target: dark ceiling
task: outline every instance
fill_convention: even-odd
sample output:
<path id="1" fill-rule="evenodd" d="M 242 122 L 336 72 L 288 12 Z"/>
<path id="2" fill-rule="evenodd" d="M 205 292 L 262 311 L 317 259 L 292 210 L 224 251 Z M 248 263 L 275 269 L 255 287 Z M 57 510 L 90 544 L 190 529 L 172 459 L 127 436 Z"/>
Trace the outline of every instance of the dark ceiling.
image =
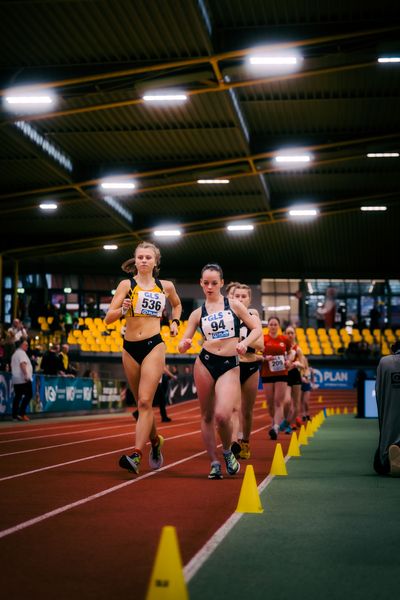
<path id="1" fill-rule="evenodd" d="M 262 277 L 399 277 L 398 243 L 400 216 L 399 158 L 366 158 L 368 152 L 400 152 L 400 63 L 378 64 L 377 57 L 400 55 L 400 4 L 394 1 L 316 0 L 68 0 L 0 2 L 0 85 L 3 98 L 8 87 L 36 84 L 37 89 L 51 88 L 59 97 L 55 109 L 44 114 L 13 114 L 2 108 L 0 127 L 0 178 L 1 250 L 4 272 L 11 271 L 17 259 L 20 272 L 85 273 L 116 274 L 139 240 L 153 239 L 152 228 L 165 224 L 179 225 L 184 233 L 178 241 L 159 242 L 163 256 L 163 276 L 186 280 L 196 278 L 204 262 L 219 261 L 231 277 L 255 283 Z M 251 70 L 247 58 L 256 48 L 278 44 L 279 53 L 295 50 L 302 58 L 299 70 L 290 73 Z M 112 196 L 112 207 L 99 191 L 99 179 L 113 174 L 135 177 L 136 193 L 125 197 Z M 276 150 L 293 148 L 313 154 L 310 165 L 295 170 L 274 162 Z M 183 91 L 189 96 L 185 104 L 162 106 L 144 103 L 142 95 L 156 90 Z M 289 207 L 305 203 L 319 208 L 319 218 L 295 223 L 286 215 Z M 232 234 L 224 229 L 228 223 L 245 218 L 256 226 L 252 233 Z M 37 206 L 47 199 L 59 203 L 56 213 L 43 213 Z M 228 178 L 228 185 L 197 185 L 199 179 Z M 385 212 L 361 212 L 360 205 L 387 205 Z M 116 252 L 105 252 L 102 247 L 107 242 L 120 246 Z"/>

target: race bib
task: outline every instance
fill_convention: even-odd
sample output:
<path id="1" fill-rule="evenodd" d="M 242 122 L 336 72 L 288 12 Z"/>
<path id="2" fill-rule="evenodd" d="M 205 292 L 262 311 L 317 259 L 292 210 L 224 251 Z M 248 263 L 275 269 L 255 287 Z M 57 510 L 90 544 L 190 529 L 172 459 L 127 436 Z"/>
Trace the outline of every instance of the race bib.
<path id="1" fill-rule="evenodd" d="M 270 372 L 275 372 L 284 371 L 286 367 L 285 366 L 285 357 L 282 355 L 276 355 L 278 356 L 274 356 L 274 358 L 268 361 Z"/>
<path id="2" fill-rule="evenodd" d="M 142 291 L 138 291 L 136 304 L 134 308 L 134 315 L 150 316 L 155 317 L 161 317 L 164 309 L 166 300 L 164 294 L 159 292 L 153 292 L 141 290 Z"/>
<path id="3" fill-rule="evenodd" d="M 229 310 L 219 311 L 219 312 L 210 314 L 202 318 L 202 329 L 205 339 L 208 341 L 235 337 L 234 317 L 232 311 Z"/>

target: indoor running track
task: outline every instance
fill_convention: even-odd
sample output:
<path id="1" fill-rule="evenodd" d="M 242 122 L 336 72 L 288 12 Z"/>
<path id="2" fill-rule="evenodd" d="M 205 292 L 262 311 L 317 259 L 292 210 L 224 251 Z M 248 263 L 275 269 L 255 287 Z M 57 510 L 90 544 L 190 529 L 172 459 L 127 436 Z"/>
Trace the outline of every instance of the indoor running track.
<path id="1" fill-rule="evenodd" d="M 118 468 L 119 455 L 131 451 L 135 424 L 130 413 L 57 419 L 32 420 L 28 423 L 2 423 L 0 429 L 0 544 L 2 548 L 3 594 L 8 600 L 32 598 L 67 600 L 144 598 L 148 584 L 162 527 L 169 524 L 176 527 L 183 561 L 186 565 L 235 510 L 247 461 L 242 461 L 242 470 L 237 477 L 224 476 L 222 481 L 208 481 L 209 461 L 203 448 L 200 431 L 200 418 L 197 400 L 169 407 L 172 423 L 159 423 L 159 432 L 167 439 L 164 448 L 165 465 L 158 471 L 149 470 L 145 454 L 139 477 Z M 251 444 L 252 456 L 247 464 L 253 464 L 258 484 L 268 475 L 275 447 L 267 434 L 270 418 L 259 396 L 255 409 Z M 289 437 L 281 434 L 280 440 L 285 455 L 289 442 Z"/>

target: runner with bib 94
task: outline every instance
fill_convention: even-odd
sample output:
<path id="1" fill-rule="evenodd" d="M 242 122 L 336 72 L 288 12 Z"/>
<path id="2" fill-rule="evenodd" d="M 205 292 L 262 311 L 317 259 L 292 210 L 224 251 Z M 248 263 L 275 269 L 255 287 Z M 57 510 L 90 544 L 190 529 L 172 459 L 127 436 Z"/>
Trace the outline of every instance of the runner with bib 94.
<path id="1" fill-rule="evenodd" d="M 217 264 L 209 263 L 202 268 L 200 283 L 206 298 L 204 304 L 192 312 L 189 318 L 186 330 L 178 347 L 182 354 L 192 346 L 192 339 L 198 327 L 204 338 L 203 348 L 194 365 L 194 378 L 201 410 L 201 428 L 204 443 L 211 461 L 211 469 L 208 479 L 222 479 L 221 464 L 218 458 L 215 431 L 216 426 L 221 440 L 226 470 L 229 475 L 234 475 L 240 470 L 240 465 L 231 451 L 232 431 L 232 412 L 237 398 L 240 394 L 239 363 L 239 355 L 243 355 L 262 333 L 259 320 L 250 315 L 246 307 L 237 300 L 229 300 L 220 293 L 224 284 L 222 268 Z M 248 336 L 240 342 L 240 322 L 245 324 L 249 331 Z"/>

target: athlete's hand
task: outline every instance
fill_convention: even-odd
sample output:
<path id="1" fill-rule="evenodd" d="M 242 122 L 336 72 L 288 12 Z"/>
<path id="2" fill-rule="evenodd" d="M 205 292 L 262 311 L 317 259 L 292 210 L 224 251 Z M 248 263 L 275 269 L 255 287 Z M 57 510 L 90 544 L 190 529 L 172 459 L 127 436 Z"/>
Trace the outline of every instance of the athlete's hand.
<path id="1" fill-rule="evenodd" d="M 236 350 L 237 354 L 242 355 L 246 354 L 248 348 L 246 344 L 243 342 L 239 342 L 236 347 Z"/>
<path id="2" fill-rule="evenodd" d="M 125 298 L 123 301 L 121 308 L 121 313 L 124 317 L 131 307 L 132 303 L 130 298 Z"/>
<path id="3" fill-rule="evenodd" d="M 173 338 L 174 337 L 178 334 L 178 326 L 176 322 L 172 322 L 170 325 L 170 334 Z"/>
<path id="4" fill-rule="evenodd" d="M 180 353 L 185 353 L 192 345 L 192 340 L 189 338 L 188 338 L 181 340 L 181 341 L 178 345 L 178 349 Z"/>

